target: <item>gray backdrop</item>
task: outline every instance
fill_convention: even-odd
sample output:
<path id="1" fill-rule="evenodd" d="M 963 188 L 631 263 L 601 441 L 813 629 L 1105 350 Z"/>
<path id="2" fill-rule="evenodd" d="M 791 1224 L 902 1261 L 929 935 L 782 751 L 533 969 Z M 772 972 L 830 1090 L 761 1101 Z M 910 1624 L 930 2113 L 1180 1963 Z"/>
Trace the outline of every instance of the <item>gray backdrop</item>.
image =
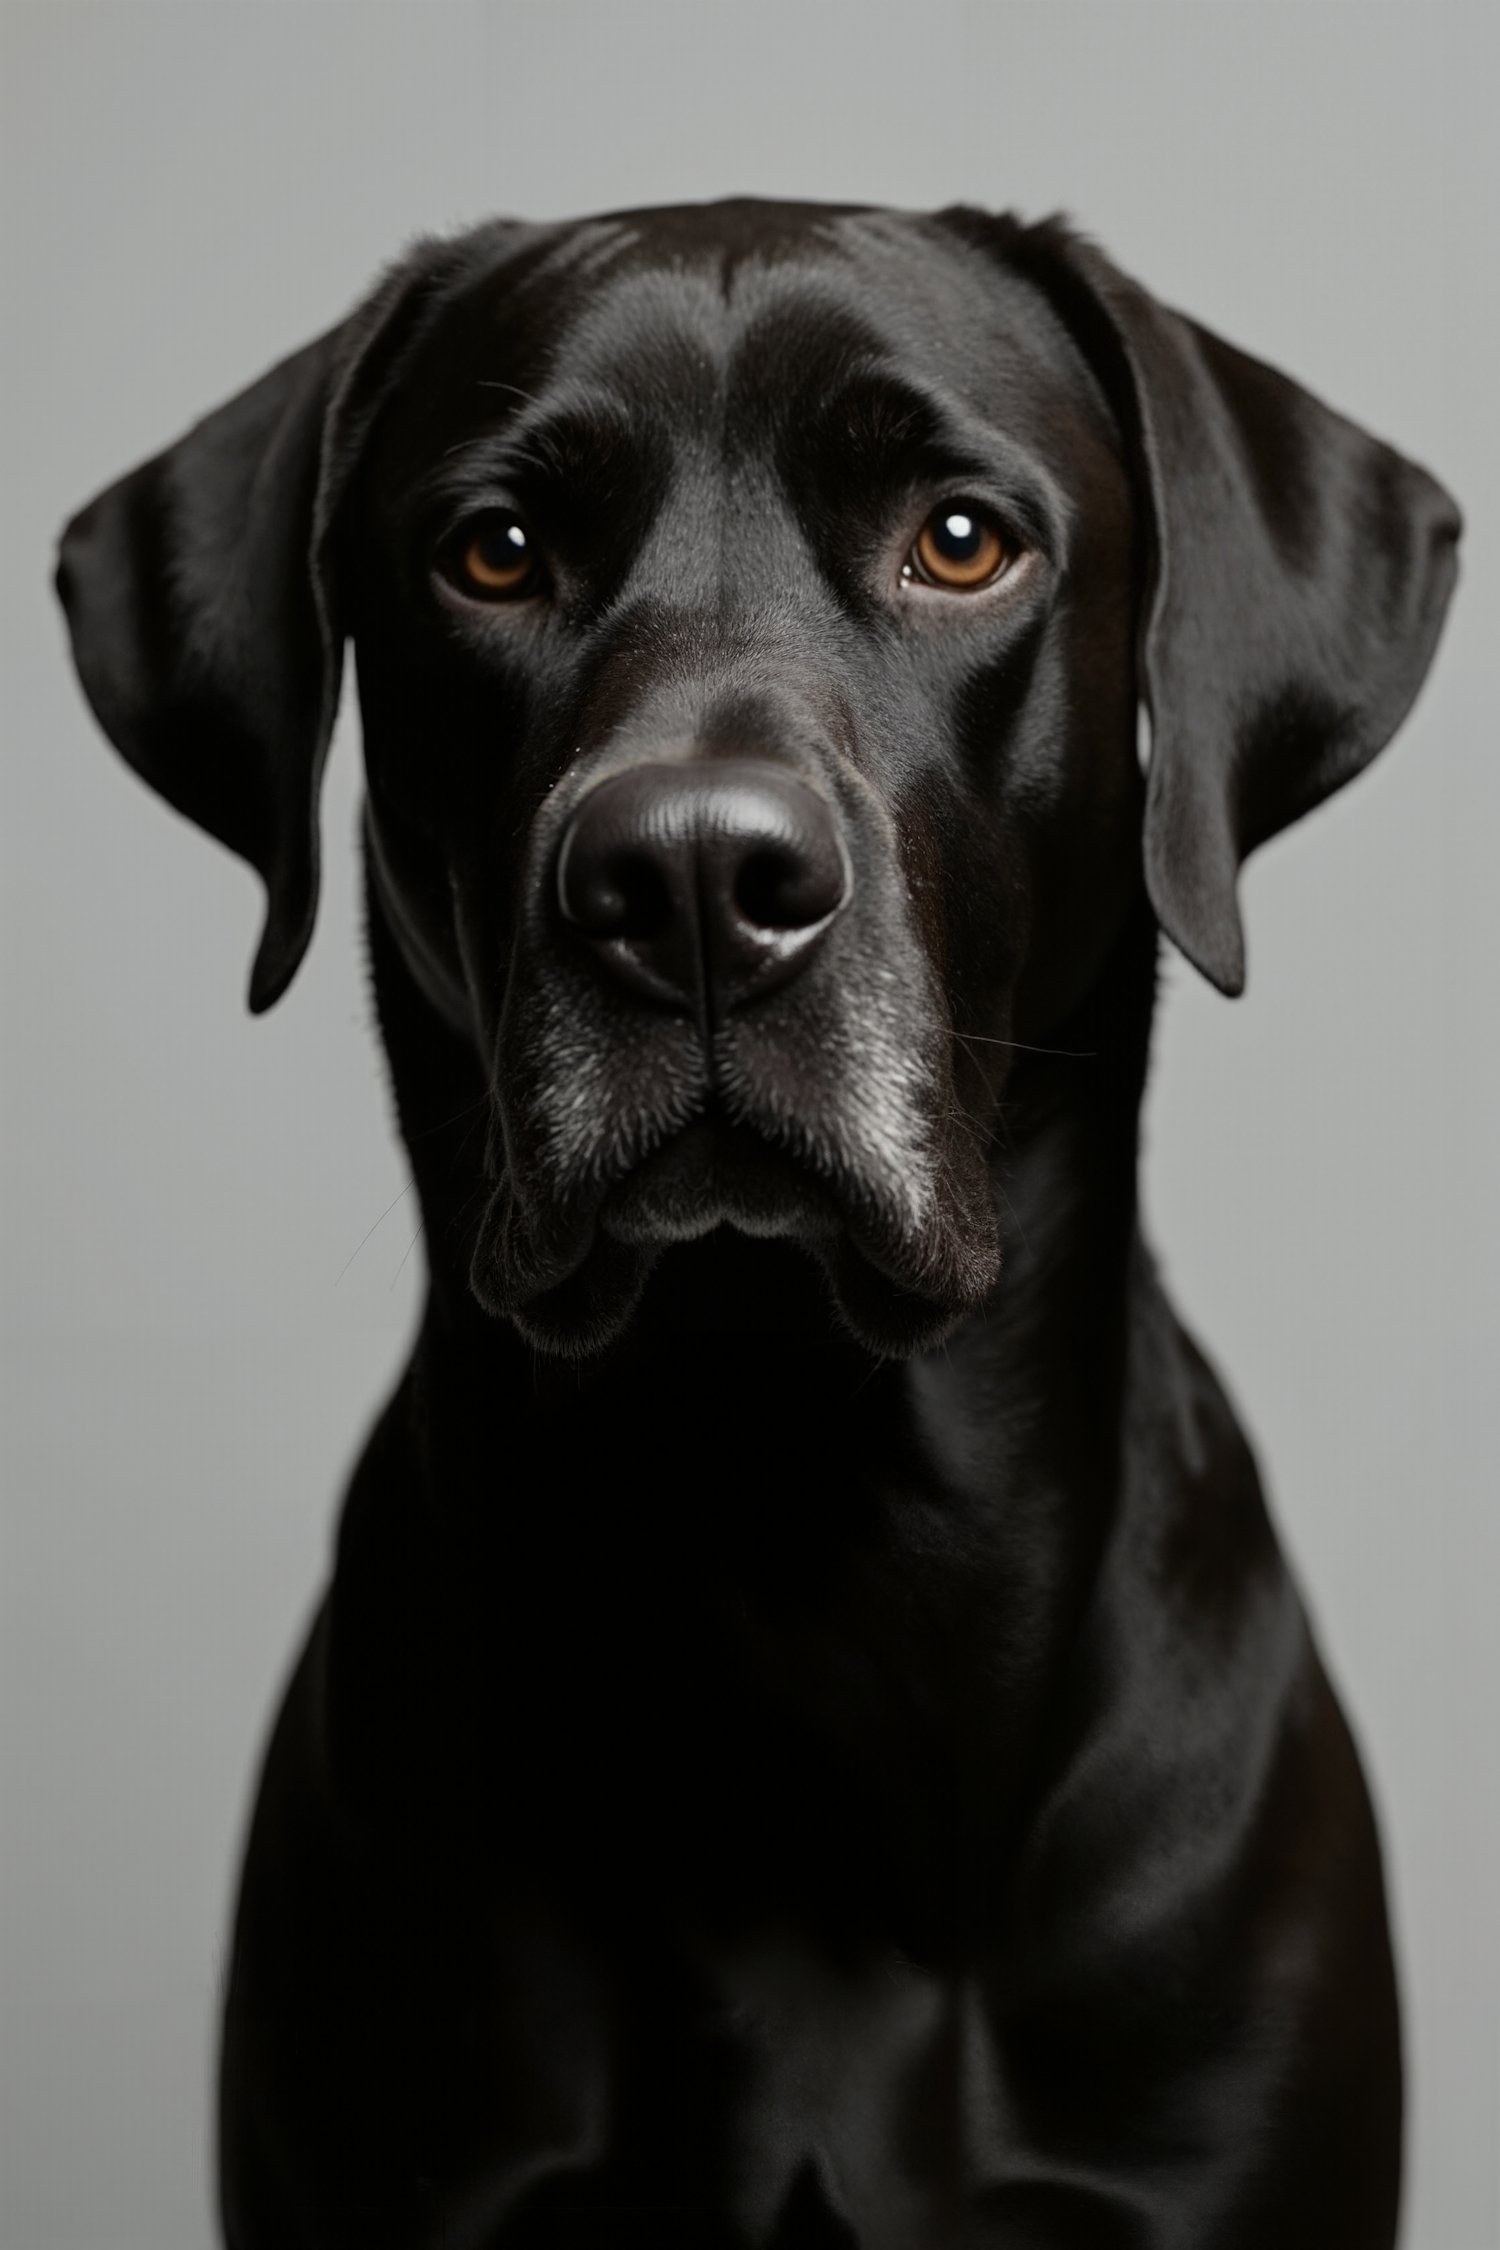
<path id="1" fill-rule="evenodd" d="M 208 2240 L 211 2030 L 231 1880 L 255 1751 L 324 1563 L 338 1481 L 409 1336 L 422 1266 L 361 981 L 352 849 L 357 756 L 346 712 L 327 791 L 328 877 L 318 941 L 287 1001 L 260 1023 L 241 1009 L 260 900 L 251 875 L 154 801 L 104 747 L 73 688 L 45 581 L 53 533 L 69 508 L 342 311 L 411 232 L 501 210 L 542 215 L 731 192 L 1073 210 L 1141 278 L 1435 467 L 1469 510 L 1466 577 L 1434 680 L 1400 741 L 1369 777 L 1255 862 L 1246 882 L 1252 990 L 1231 1006 L 1173 961 L 1149 1105 L 1148 1208 L 1173 1284 L 1241 1402 L 1371 1768 L 1389 1847 L 1414 2076 L 1407 2242 L 1417 2250 L 1495 2250 L 1500 1930 L 1494 1739 L 1500 1692 L 1492 1377 L 1500 1331 L 1495 1005 L 1500 454 L 1495 6 L 1143 0 L 820 0 L 238 5 L 197 0 L 4 8 L 6 307 L 4 1002 L 3 2062 L 0 2238 L 9 2250 L 174 2250 Z"/>

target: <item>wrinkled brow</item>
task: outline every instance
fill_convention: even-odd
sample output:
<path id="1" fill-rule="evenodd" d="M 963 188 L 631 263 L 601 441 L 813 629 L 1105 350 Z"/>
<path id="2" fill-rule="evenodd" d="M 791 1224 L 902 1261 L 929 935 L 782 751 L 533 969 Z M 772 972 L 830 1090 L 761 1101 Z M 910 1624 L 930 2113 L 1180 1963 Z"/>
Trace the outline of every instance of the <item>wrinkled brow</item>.
<path id="1" fill-rule="evenodd" d="M 512 423 L 465 440 L 447 450 L 423 482 L 430 498 L 462 503 L 502 488 L 523 491 L 552 490 L 603 502 L 654 462 L 658 448 L 640 415 L 629 410 L 622 401 L 603 397 L 520 413 Z"/>
<path id="2" fill-rule="evenodd" d="M 1017 529 L 1056 559 L 1063 553 L 1071 511 L 1064 494 L 1027 447 L 969 408 L 882 366 L 856 366 L 788 433 L 783 443 L 789 481 L 801 487 L 821 482 L 845 489 L 853 483 L 871 493 L 900 488 L 918 478 L 974 483 L 984 490 L 998 490 Z"/>
<path id="3" fill-rule="evenodd" d="M 929 453 L 945 446 L 945 418 L 935 401 L 884 368 L 856 367 L 819 403 L 815 418 L 820 435 L 836 439 L 848 460 L 877 473 L 888 472 L 910 460 L 914 454 Z"/>

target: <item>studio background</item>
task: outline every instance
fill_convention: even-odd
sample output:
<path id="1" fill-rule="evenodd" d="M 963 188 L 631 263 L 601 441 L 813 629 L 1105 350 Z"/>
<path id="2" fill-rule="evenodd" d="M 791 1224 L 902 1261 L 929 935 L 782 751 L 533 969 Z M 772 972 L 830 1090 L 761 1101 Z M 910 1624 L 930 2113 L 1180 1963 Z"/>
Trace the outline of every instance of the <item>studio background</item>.
<path id="1" fill-rule="evenodd" d="M 1071 211 L 1154 291 L 1279 366 L 1437 472 L 1466 506 L 1465 578 L 1434 675 L 1405 731 L 1367 777 L 1254 861 L 1244 881 L 1251 989 L 1231 1005 L 1170 957 L 1146 1122 L 1148 1218 L 1181 1308 L 1227 1376 L 1259 1447 L 1274 1506 L 1366 1756 L 1385 1832 L 1409 2035 L 1407 2250 L 1495 2250 L 1500 2241 L 1499 1515 L 1493 1418 L 1500 1365 L 1500 1043 L 1496 1040 L 1500 523 L 1500 10 L 1489 0 L 1295 0 L 764 0 L 756 6 L 665 0 L 52 1 L 3 7 L 4 416 L 3 1059 L 4 1519 L 0 1571 L 0 2238 L 9 2250 L 185 2250 L 211 2241 L 211 2087 L 217 1983 L 254 1760 L 325 1567 L 339 1483 L 410 1339 L 423 1264 L 364 993 L 354 852 L 357 732 L 346 707 L 329 772 L 324 903 L 312 955 L 280 1008 L 252 1022 L 242 999 L 262 904 L 254 876 L 154 800 L 104 745 L 73 682 L 47 580 L 55 532 L 75 505 L 344 311 L 412 233 L 503 212 L 542 216 L 730 193 Z"/>

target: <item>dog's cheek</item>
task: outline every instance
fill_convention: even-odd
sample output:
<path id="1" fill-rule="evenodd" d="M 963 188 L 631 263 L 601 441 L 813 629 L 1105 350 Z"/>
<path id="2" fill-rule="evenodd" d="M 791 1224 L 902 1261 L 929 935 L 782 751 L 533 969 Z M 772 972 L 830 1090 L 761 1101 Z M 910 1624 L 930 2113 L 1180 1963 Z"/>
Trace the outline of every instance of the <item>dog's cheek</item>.
<path id="1" fill-rule="evenodd" d="M 454 900 L 461 901 L 467 923 L 464 952 L 475 965 L 486 963 L 480 1011 L 493 1017 L 498 988 L 491 988 L 498 952 L 508 946 L 532 822 L 545 792 L 549 761 L 527 747 L 536 683 L 517 661 L 483 666 L 473 652 L 436 638 L 430 626 L 420 633 L 397 612 L 366 633 L 375 645 L 359 648 L 366 766 L 385 830 L 408 837 L 411 851 L 444 869 L 443 922 L 450 920 Z"/>
<path id="2" fill-rule="evenodd" d="M 1015 829 L 1024 842 L 1030 900 L 1028 943 L 1015 983 L 1017 1037 L 1042 1040 L 1079 1005 L 1093 986 L 1142 884 L 1141 841 L 1144 783 L 1136 753 L 1136 683 L 1128 566 L 1117 525 L 1109 538 L 1094 538 L 1080 555 L 1069 606 L 1037 667 L 1036 697 L 1016 746 L 1008 784 Z"/>
<path id="3" fill-rule="evenodd" d="M 905 887 L 907 920 L 926 960 L 943 1015 L 957 1045 L 956 1062 L 965 1079 L 965 1109 L 976 1098 L 988 1123 L 1007 1073 L 1011 1005 L 1030 937 L 1032 897 L 1025 822 L 1016 805 L 1005 767 L 1004 746 L 991 743 L 950 750 L 908 780 L 892 806 Z M 983 1066 L 977 1076 L 965 1067 L 976 1060 Z"/>

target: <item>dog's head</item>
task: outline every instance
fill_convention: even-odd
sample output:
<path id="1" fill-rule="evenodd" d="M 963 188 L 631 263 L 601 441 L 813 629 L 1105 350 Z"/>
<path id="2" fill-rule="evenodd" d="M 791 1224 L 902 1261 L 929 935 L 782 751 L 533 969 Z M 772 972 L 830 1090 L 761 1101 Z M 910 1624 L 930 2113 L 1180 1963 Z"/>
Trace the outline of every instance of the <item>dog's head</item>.
<path id="1" fill-rule="evenodd" d="M 1457 512 L 1432 480 L 1273 373 L 1166 310 L 1065 229 L 990 219 L 735 204 L 544 228 L 500 225 L 416 250 L 354 315 L 85 509 L 65 534 L 60 578 L 83 682 L 105 729 L 146 779 L 261 870 L 270 902 L 250 1003 L 276 999 L 309 942 L 317 885 L 316 801 L 347 636 L 356 644 L 370 783 L 368 839 L 375 899 L 419 992 L 479 1057 L 491 1095 L 488 1204 L 468 1246 L 479 1301 L 549 1347 L 587 1351 L 620 1330 L 661 1247 L 721 1226 L 800 1240 L 822 1260 L 847 1323 L 876 1351 L 919 1349 L 987 1296 L 1000 1258 L 988 1158 L 1014 1042 L 1045 1037 L 1086 994 L 1144 881 L 1166 932 L 1226 992 L 1244 982 L 1234 879 L 1243 855 L 1361 768 L 1399 724 L 1429 661 L 1453 578 Z M 1143 782 L 1135 745 L 1142 702 L 1152 745 Z"/>

